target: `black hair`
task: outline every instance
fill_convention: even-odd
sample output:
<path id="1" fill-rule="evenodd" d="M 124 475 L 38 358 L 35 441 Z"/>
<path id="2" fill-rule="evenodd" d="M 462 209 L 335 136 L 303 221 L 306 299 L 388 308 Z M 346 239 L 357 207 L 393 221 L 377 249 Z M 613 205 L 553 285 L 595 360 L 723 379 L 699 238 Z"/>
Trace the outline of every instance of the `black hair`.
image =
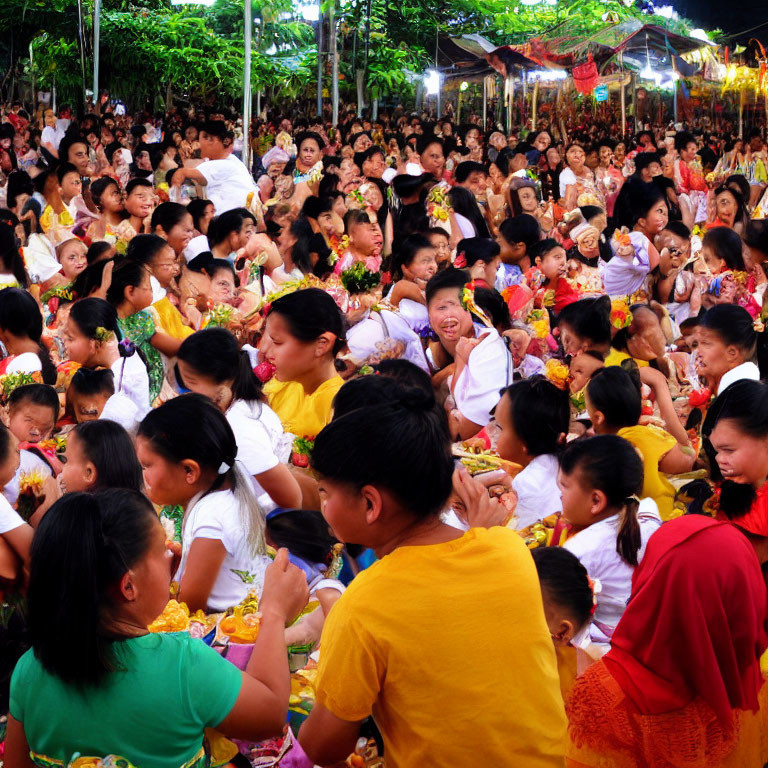
<path id="1" fill-rule="evenodd" d="M 747 359 L 754 356 L 758 340 L 758 335 L 754 328 L 754 322 L 748 311 L 739 305 L 731 304 L 721 304 L 712 307 L 701 318 L 700 327 L 714 331 L 721 339 L 725 345 L 733 345 L 742 351 Z"/>
<path id="2" fill-rule="evenodd" d="M 130 195 L 135 188 L 139 187 L 143 187 L 147 188 L 154 189 L 153 185 L 145 178 L 132 178 L 127 184 L 125 190 L 126 197 Z"/>
<path id="3" fill-rule="evenodd" d="M 146 555 L 158 518 L 151 503 L 139 492 L 121 489 L 89 493 L 66 494 L 53 505 L 43 518 L 32 542 L 30 575 L 27 595 L 29 636 L 34 655 L 46 671 L 68 684 L 83 687 L 99 684 L 119 666 L 113 643 L 121 638 L 109 635 L 103 619 L 110 613 L 111 595 L 122 577 Z"/>
<path id="4" fill-rule="evenodd" d="M 744 235 L 744 241 L 748 247 L 752 248 L 764 255 L 768 257 L 768 220 L 750 220 L 746 227 Z"/>
<path id="5" fill-rule="evenodd" d="M 386 359 L 372 366 L 379 376 L 387 379 L 391 379 L 403 386 L 421 388 L 426 394 L 434 394 L 431 378 L 427 372 L 415 364 L 405 359 L 398 358 L 394 359 Z"/>
<path id="6" fill-rule="evenodd" d="M 95 180 L 90 187 L 90 191 L 92 199 L 97 208 L 101 211 L 101 197 L 108 188 L 114 185 L 119 190 L 121 190 L 116 180 L 109 176 L 105 176 Z M 71 170 L 76 170 L 73 165 Z"/>
<path id="7" fill-rule="evenodd" d="M 417 152 L 420 156 L 431 144 L 438 144 L 444 150 L 444 144 L 443 140 L 432 133 L 424 133 L 417 137 Z"/>
<path id="8" fill-rule="evenodd" d="M 593 218 L 606 213 L 604 209 L 599 206 L 591 205 L 587 205 L 583 206 L 580 206 L 579 209 L 585 221 L 589 222 Z"/>
<path id="9" fill-rule="evenodd" d="M 618 429 L 637 425 L 642 412 L 642 403 L 639 378 L 637 379 L 627 370 L 619 366 L 608 366 L 595 371 L 587 385 L 586 390 L 587 397 L 596 410 L 602 412 L 607 426 L 613 429 Z"/>
<path id="10" fill-rule="evenodd" d="M 534 548 L 531 552 L 537 571 L 542 590 L 550 601 L 571 613 L 578 630 L 590 620 L 593 608 L 593 593 L 587 570 L 573 553 L 563 547 L 549 546 Z"/>
<path id="11" fill-rule="evenodd" d="M 200 232 L 200 221 L 208 205 L 213 206 L 213 204 L 210 200 L 198 198 L 190 201 L 187 210 L 193 216 L 193 225 L 196 230 Z"/>
<path id="12" fill-rule="evenodd" d="M 260 383 L 253 371 L 247 351 L 240 350 L 233 334 L 225 328 L 210 327 L 192 334 L 185 339 L 178 351 L 177 358 L 191 367 L 201 375 L 210 378 L 217 384 L 232 381 L 232 391 L 235 399 L 249 401 L 259 401 L 263 399 Z M 181 377 L 177 371 L 177 380 L 182 384 Z"/>
<path id="13" fill-rule="evenodd" d="M 270 314 L 277 313 L 287 323 L 291 335 L 303 342 L 316 341 L 323 333 L 330 332 L 336 336 L 332 351 L 334 357 L 343 350 L 346 344 L 346 329 L 345 318 L 331 296 L 323 290 L 316 288 L 307 288 L 282 296 L 271 304 Z"/>
<path id="14" fill-rule="evenodd" d="M 228 130 L 224 120 L 218 120 L 208 119 L 201 125 L 199 130 L 215 138 L 217 138 L 223 143 L 228 139 L 232 140 L 234 136 L 233 132 Z"/>
<path id="15" fill-rule="evenodd" d="M 58 151 L 60 163 L 69 163 L 69 152 L 72 146 L 79 144 L 83 144 L 88 148 L 89 146 L 87 140 L 78 133 L 67 133 L 63 138 L 60 143 Z"/>
<path id="16" fill-rule="evenodd" d="M 133 237 L 128 244 L 125 255 L 126 259 L 149 266 L 156 255 L 169 246 L 168 242 L 158 235 L 152 234 L 140 234 Z"/>
<path id="17" fill-rule="evenodd" d="M 105 300 L 93 296 L 75 301 L 70 310 L 69 320 L 74 322 L 85 337 L 94 340 L 98 340 L 98 333 L 97 329 L 102 328 L 115 334 L 115 338 L 119 341 L 123 338 L 119 327 L 117 312 L 114 306 Z M 119 343 L 118 348 L 121 357 L 128 357 L 135 351 Z"/>
<path id="18" fill-rule="evenodd" d="M 734 222 L 739 222 L 743 220 L 745 215 L 745 199 L 743 195 L 728 184 L 724 184 L 715 189 L 714 193 L 715 201 L 718 196 L 724 193 L 728 193 L 733 197 L 737 207 L 736 213 L 734 218 Z"/>
<path id="19" fill-rule="evenodd" d="M 450 266 L 445 269 L 435 274 L 428 282 L 425 291 L 427 306 L 438 291 L 448 288 L 455 288 L 459 293 L 470 280 L 466 271 Z"/>
<path id="20" fill-rule="evenodd" d="M 446 419 L 436 411 L 434 396 L 418 389 L 400 389 L 394 399 L 356 408 L 336 417 L 317 435 L 311 458 L 311 466 L 320 476 L 358 488 L 368 484 L 388 490 L 403 508 L 421 520 L 438 515 L 444 507 L 452 489 L 453 462 Z M 394 389 L 399 387 L 393 382 L 389 382 Z M 377 435 L 375 440 L 369 439 L 372 434 Z"/>
<path id="21" fill-rule="evenodd" d="M 294 141 L 297 151 L 300 152 L 302 143 L 308 139 L 314 140 L 317 144 L 319 149 L 323 150 L 326 146 L 324 141 L 320 135 L 312 131 L 305 131 L 300 133 L 296 136 Z"/>
<path id="22" fill-rule="evenodd" d="M 80 367 L 73 375 L 67 390 L 67 394 L 72 391 L 78 394 L 85 395 L 108 394 L 110 396 L 115 393 L 114 378 L 113 372 L 107 368 L 93 369 Z"/>
<path id="23" fill-rule="evenodd" d="M 640 219 L 647 216 L 648 211 L 662 200 L 667 206 L 666 193 L 661 187 L 651 182 L 646 183 L 638 177 L 631 177 L 624 182 L 616 201 L 614 212 L 614 217 L 617 227 L 625 226 L 630 229 L 634 228 Z"/>
<path id="24" fill-rule="evenodd" d="M 670 220 L 664 228 L 677 236 L 685 240 L 689 240 L 691 236 L 691 231 L 683 222 L 679 221 Z"/>
<path id="25" fill-rule="evenodd" d="M 37 354 L 40 360 L 43 383 L 48 384 L 55 384 L 57 377 L 57 373 L 48 351 L 42 341 L 43 323 L 41 312 L 37 303 L 30 293 L 21 288 L 10 287 L 0 290 L 0 328 L 15 336 L 28 338 L 36 343 L 38 347 Z"/>
<path id="26" fill-rule="evenodd" d="M 735 174 L 726 178 L 724 185 L 731 188 L 734 184 L 739 189 L 743 201 L 748 201 L 750 198 L 751 187 L 747 179 L 741 174 Z"/>
<path id="27" fill-rule="evenodd" d="M 535 260 L 537 257 L 543 259 L 548 253 L 557 248 L 562 248 L 562 245 L 558 241 L 553 238 L 548 238 L 539 241 L 532 246 L 528 253 L 531 260 Z"/>
<path id="28" fill-rule="evenodd" d="M 411 234 L 402 239 L 397 250 L 393 255 L 391 264 L 393 280 L 397 280 L 402 279 L 403 275 L 402 268 L 405 266 L 410 266 L 419 251 L 423 249 L 432 249 L 432 246 L 427 237 L 421 234 Z"/>
<path id="29" fill-rule="evenodd" d="M 26 272 L 24 262 L 20 253 L 14 229 L 6 223 L 0 223 L 0 261 L 7 271 L 12 274 L 23 289 L 29 287 L 29 278 Z"/>
<path id="30" fill-rule="evenodd" d="M 520 214 L 522 215 L 507 218 L 503 220 L 499 226 L 499 232 L 509 244 L 523 243 L 526 245 L 527 252 L 541 239 L 541 231 L 539 223 L 534 217 L 529 214 Z"/>
<path id="31" fill-rule="evenodd" d="M 455 212 L 465 217 L 470 223 L 474 229 L 476 238 L 490 238 L 490 232 L 473 193 L 469 190 L 460 186 L 454 186 L 449 191 L 448 196 Z"/>
<path id="32" fill-rule="evenodd" d="M 106 489 L 125 489 L 143 493 L 143 474 L 131 437 L 122 425 L 108 419 L 98 419 L 77 424 L 70 434 L 77 434 L 83 453 L 88 461 L 94 464 L 96 471 L 96 479 L 91 491 Z"/>
<path id="33" fill-rule="evenodd" d="M 43 407 L 50 408 L 53 413 L 54 424 L 58 418 L 60 409 L 60 403 L 58 395 L 53 386 L 47 384 L 33 383 L 20 386 L 13 390 L 9 396 L 7 403 L 10 411 L 26 403 L 29 403 Z"/>
<path id="34" fill-rule="evenodd" d="M 305 200 L 300 214 L 305 217 L 316 219 L 323 213 L 332 212 L 333 202 L 329 197 L 308 196 Z"/>
<path id="35" fill-rule="evenodd" d="M 79 173 L 75 165 L 69 162 L 63 162 L 58 165 L 56 169 L 56 173 L 59 184 L 62 183 L 65 176 L 70 173 L 74 173 L 78 175 L 79 179 Z"/>
<path id="36" fill-rule="evenodd" d="M 157 206 L 152 214 L 150 227 L 153 232 L 159 227 L 167 234 L 189 214 L 186 207 L 178 203 L 170 202 L 164 202 Z"/>
<path id="37" fill-rule="evenodd" d="M 685 131 L 680 131 L 675 136 L 674 143 L 675 149 L 679 152 L 685 150 L 689 143 L 696 143 L 696 140 L 692 133 Z"/>
<path id="38" fill-rule="evenodd" d="M 215 217 L 210 223 L 208 233 L 208 239 L 211 246 L 218 245 L 228 238 L 230 234 L 241 231 L 244 222 L 248 219 L 255 223 L 255 218 L 251 212 L 244 208 L 236 208 L 227 211 Z"/>
<path id="39" fill-rule="evenodd" d="M 503 391 L 509 398 L 511 406 L 511 418 L 515 434 L 524 446 L 531 457 L 558 453 L 568 432 L 570 416 L 570 408 L 567 392 L 561 390 L 541 375 L 535 375 L 525 380 L 512 384 Z"/>
<path id="40" fill-rule="evenodd" d="M 716 257 L 724 261 L 727 269 L 742 271 L 746 270 L 743 258 L 742 241 L 738 234 L 733 230 L 724 226 L 708 229 L 702 240 L 702 247 L 707 247 L 711 249 Z"/>
<path id="41" fill-rule="evenodd" d="M 125 300 L 125 289 L 128 287 L 135 287 L 140 285 L 149 273 L 146 266 L 140 262 L 132 259 L 123 259 L 118 263 L 117 261 L 112 276 L 112 280 L 108 289 L 106 297 L 108 302 L 116 308 L 120 306 Z"/>
<path id="42" fill-rule="evenodd" d="M 297 239 L 291 248 L 291 259 L 294 265 L 304 274 L 309 274 L 313 272 L 311 257 L 314 232 L 308 220 L 304 217 L 299 217 L 289 225 L 289 230 L 290 234 Z"/>
<path id="43" fill-rule="evenodd" d="M 611 325 L 610 320 L 611 302 L 609 296 L 601 296 L 594 298 L 582 299 L 567 305 L 561 310 L 557 318 L 558 325 L 567 325 L 576 335 L 589 340 L 596 345 L 610 345 L 611 339 Z"/>
<path id="44" fill-rule="evenodd" d="M 101 257 L 112 249 L 113 245 L 107 241 L 94 241 L 88 248 L 86 255 L 86 259 L 89 266 L 104 260 Z"/>
<path id="45" fill-rule="evenodd" d="M 496 289 L 479 287 L 475 289 L 475 302 L 488 316 L 496 329 L 508 330 L 510 326 L 510 314 L 508 305 L 499 292 Z"/>
<path id="46" fill-rule="evenodd" d="M 648 168 L 653 163 L 660 163 L 660 155 L 656 152 L 644 152 L 646 151 L 637 153 L 634 162 L 635 162 L 636 174 L 639 178 L 641 170 Z"/>
<path id="47" fill-rule="evenodd" d="M 277 548 L 286 547 L 291 554 L 312 564 L 322 564 L 330 567 L 333 557 L 333 550 L 338 541 L 332 534 L 327 523 L 319 511 L 299 509 L 278 510 L 267 517 L 266 526 L 267 533 Z"/>
<path id="48" fill-rule="evenodd" d="M 456 249 L 458 253 L 464 253 L 467 269 L 479 261 L 481 261 L 486 264 L 490 264 L 500 254 L 500 246 L 493 240 L 489 238 L 474 237 L 463 239 L 458 243 Z"/>
<path id="49" fill-rule="evenodd" d="M 115 257 L 107 259 L 103 259 L 88 265 L 75 279 L 72 285 L 72 291 L 75 297 L 87 298 L 96 290 L 100 288 L 103 280 L 103 274 L 107 264 L 114 263 Z"/>
<path id="50" fill-rule="evenodd" d="M 578 470 L 585 488 L 601 490 L 611 508 L 622 510 L 616 545 L 616 551 L 624 561 L 633 566 L 638 565 L 638 553 L 642 545 L 640 527 L 637 514 L 644 481 L 644 471 L 643 462 L 632 444 L 616 435 L 601 435 L 572 442 L 561 457 L 560 470 L 568 476 Z"/>

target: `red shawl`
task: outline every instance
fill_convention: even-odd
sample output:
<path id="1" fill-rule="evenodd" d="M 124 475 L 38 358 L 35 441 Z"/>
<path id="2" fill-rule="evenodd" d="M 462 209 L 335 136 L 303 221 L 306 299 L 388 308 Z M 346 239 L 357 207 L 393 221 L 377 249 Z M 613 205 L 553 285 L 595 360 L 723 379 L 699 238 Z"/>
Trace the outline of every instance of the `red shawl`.
<path id="1" fill-rule="evenodd" d="M 732 709 L 757 711 L 761 676 L 759 658 L 768 645 L 766 618 L 766 588 L 756 554 L 747 539 L 731 525 L 698 515 L 688 515 L 664 524 L 650 539 L 644 558 L 633 575 L 632 597 L 613 635 L 611 650 L 602 660 L 629 700 L 642 714 L 653 715 L 675 711 L 697 699 L 704 700 L 726 727 L 732 722 Z"/>

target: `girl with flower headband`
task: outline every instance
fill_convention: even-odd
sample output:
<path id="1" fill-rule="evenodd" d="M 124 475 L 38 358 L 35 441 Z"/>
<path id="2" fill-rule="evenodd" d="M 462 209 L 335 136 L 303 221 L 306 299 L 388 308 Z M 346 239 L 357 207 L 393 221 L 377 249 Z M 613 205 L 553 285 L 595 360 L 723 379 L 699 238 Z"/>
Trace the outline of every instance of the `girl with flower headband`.
<path id="1" fill-rule="evenodd" d="M 646 510 L 640 508 L 640 497 L 643 487 L 643 462 L 630 442 L 614 435 L 603 435 L 572 442 L 561 457 L 558 484 L 561 490 L 563 515 L 575 534 L 565 542 L 564 547 L 577 556 L 592 578 L 599 580 L 602 586 L 590 631 L 592 642 L 604 644 L 604 653 L 630 596 L 633 570 L 642 559 L 648 539 L 662 524 L 653 504 Z"/>
<path id="2" fill-rule="evenodd" d="M 187 603 L 190 610 L 221 611 L 238 604 L 254 589 L 260 594 L 269 559 L 266 554 L 264 513 L 256 499 L 250 479 L 235 462 L 238 451 L 234 434 L 226 418 L 207 397 L 189 393 L 173 399 L 150 412 L 140 424 L 137 437 L 137 454 L 143 470 L 147 495 L 155 505 L 181 506 L 184 510 L 182 525 L 182 556 L 175 579 L 179 584 L 178 599 Z"/>
<path id="3" fill-rule="evenodd" d="M 118 322 L 117 312 L 107 301 L 93 297 L 79 300 L 72 305 L 67 322 L 59 332 L 59 337 L 70 360 L 87 368 L 109 368 L 114 374 L 115 397 L 120 399 L 127 398 L 137 411 L 139 419 L 150 409 L 149 390 L 149 379 L 145 363 L 132 344 L 124 340 Z M 109 400 L 102 413 L 102 418 L 109 418 Z M 119 405 L 119 399 L 113 403 Z"/>

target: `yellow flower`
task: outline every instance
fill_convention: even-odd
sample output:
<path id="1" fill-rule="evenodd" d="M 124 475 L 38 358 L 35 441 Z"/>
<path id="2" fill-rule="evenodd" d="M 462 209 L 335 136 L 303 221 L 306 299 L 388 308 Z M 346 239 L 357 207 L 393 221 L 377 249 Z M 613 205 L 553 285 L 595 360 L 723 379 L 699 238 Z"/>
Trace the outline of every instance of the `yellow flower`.
<path id="1" fill-rule="evenodd" d="M 564 390 L 567 386 L 570 378 L 570 372 L 568 367 L 560 361 L 551 358 L 545 365 L 545 374 L 548 380 L 560 389 Z"/>
<path id="2" fill-rule="evenodd" d="M 533 330 L 537 338 L 546 338 L 549 333 L 549 325 L 548 321 L 544 319 L 545 320 L 538 320 L 531 323 L 532 330 Z"/>

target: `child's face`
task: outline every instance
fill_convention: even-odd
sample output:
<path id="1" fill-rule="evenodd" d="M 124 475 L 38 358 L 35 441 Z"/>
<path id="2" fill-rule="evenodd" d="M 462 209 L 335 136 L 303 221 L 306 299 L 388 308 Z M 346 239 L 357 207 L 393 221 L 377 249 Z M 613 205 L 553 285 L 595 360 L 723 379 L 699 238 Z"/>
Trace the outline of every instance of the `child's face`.
<path id="1" fill-rule="evenodd" d="M 567 262 L 565 250 L 561 247 L 557 247 L 536 259 L 537 265 L 548 280 L 553 281 L 565 276 L 567 272 Z"/>
<path id="2" fill-rule="evenodd" d="M 57 481 L 63 493 L 84 492 L 90 490 L 96 481 L 96 468 L 84 453 L 83 446 L 77 432 L 73 431 L 68 435 L 66 449 L 66 461 Z"/>
<path id="3" fill-rule="evenodd" d="M 376 543 L 374 530 L 369 522 L 371 510 L 366 499 L 361 492 L 345 484 L 336 482 L 324 477 L 319 477 L 318 488 L 322 515 L 332 530 L 335 537 L 341 542 L 360 543 L 373 548 Z"/>
<path id="4" fill-rule="evenodd" d="M 5 486 L 11 481 L 19 468 L 20 460 L 19 441 L 12 432 L 8 436 L 9 442 L 8 451 L 4 459 L 0 465 L 0 486 Z"/>
<path id="5" fill-rule="evenodd" d="M 153 296 L 149 274 L 147 271 L 142 278 L 141 283 L 136 286 L 128 286 L 125 290 L 125 297 L 130 303 L 136 312 L 137 312 L 151 305 Z"/>
<path id="6" fill-rule="evenodd" d="M 725 343 L 718 332 L 705 327 L 699 326 L 697 330 L 697 371 L 699 375 L 705 377 L 710 385 L 718 380 L 729 370 L 744 362 L 743 355 L 737 347 Z"/>
<path id="7" fill-rule="evenodd" d="M 81 241 L 76 239 L 66 242 L 60 246 L 58 257 L 62 268 L 62 273 L 67 280 L 72 281 L 87 267 L 87 246 Z"/>
<path id="8" fill-rule="evenodd" d="M 68 392 L 68 399 L 77 423 L 96 420 L 99 418 L 107 401 L 112 394 L 107 391 L 87 395 L 75 392 L 71 388 Z"/>
<path id="9" fill-rule="evenodd" d="M 571 361 L 570 368 L 571 377 L 570 390 L 573 393 L 577 393 L 584 389 L 595 371 L 605 366 L 603 362 L 588 354 L 581 353 L 575 355 Z"/>
<path id="10" fill-rule="evenodd" d="M 428 305 L 429 322 L 432 329 L 438 336 L 443 345 L 455 345 L 461 337 L 472 337 L 473 325 L 471 313 L 463 307 L 461 301 L 460 290 L 453 288 L 445 288 L 436 292 L 432 297 Z"/>
<path id="11" fill-rule="evenodd" d="M 59 337 L 63 344 L 69 360 L 85 365 L 90 364 L 98 351 L 99 344 L 96 340 L 86 337 L 82 332 L 78 325 L 69 317 L 59 331 Z"/>
<path id="12" fill-rule="evenodd" d="M 109 184 L 102 194 L 100 200 L 100 206 L 104 212 L 116 213 L 122 211 L 124 208 L 121 190 L 114 184 Z"/>
<path id="13" fill-rule="evenodd" d="M 569 474 L 559 471 L 557 481 L 561 492 L 563 513 L 563 518 L 577 530 L 583 529 L 595 521 L 595 515 L 602 511 L 599 507 L 600 503 L 595 491 L 585 487 L 581 480 L 581 472 L 577 469 Z"/>
<path id="14" fill-rule="evenodd" d="M 497 451 L 500 457 L 526 466 L 533 457 L 529 455 L 527 449 L 515 432 L 512 417 L 512 404 L 507 394 L 504 394 L 495 409 L 495 420 L 499 430 L 497 442 Z"/>
<path id="15" fill-rule="evenodd" d="M 275 374 L 280 381 L 294 381 L 326 364 L 328 355 L 331 355 L 335 337 L 330 333 L 324 333 L 315 341 L 304 342 L 292 335 L 290 328 L 281 315 L 272 311 L 267 318 L 264 334 L 261 341 L 260 350 L 265 359 L 276 367 Z"/>
<path id="16" fill-rule="evenodd" d="M 186 503 L 195 493 L 195 488 L 188 481 L 189 476 L 187 465 L 182 462 L 171 462 L 153 450 L 151 442 L 140 435 L 136 441 L 137 456 L 142 468 L 146 494 L 153 503 L 160 506 L 182 504 Z"/>
<path id="17" fill-rule="evenodd" d="M 707 266 L 713 275 L 718 275 L 725 268 L 726 262 L 718 257 L 710 246 L 706 245 L 702 245 L 701 253 Z"/>
<path id="18" fill-rule="evenodd" d="M 218 270 L 212 275 L 209 294 L 209 299 L 215 303 L 223 303 L 227 304 L 233 301 L 235 297 L 236 289 L 234 276 L 230 270 L 223 268 Z"/>
<path id="19" fill-rule="evenodd" d="M 739 483 L 752 485 L 756 488 L 763 484 L 768 470 L 766 459 L 768 452 L 768 437 L 754 437 L 744 432 L 734 420 L 727 419 L 718 421 L 710 436 L 711 443 L 716 452 L 716 460 L 724 479 Z"/>
<path id="20" fill-rule="evenodd" d="M 180 255 L 187 246 L 194 235 L 194 229 L 192 215 L 187 213 L 178 224 L 174 225 L 164 236 L 175 253 Z M 248 223 L 251 223 L 249 218 Z"/>
<path id="21" fill-rule="evenodd" d="M 405 278 L 410 281 L 421 280 L 425 282 L 429 280 L 437 271 L 437 263 L 434 249 L 430 247 L 417 251 L 411 263 L 402 267 L 402 271 Z"/>
<path id="22" fill-rule="evenodd" d="M 151 187 L 137 186 L 131 192 L 125 199 L 125 210 L 131 215 L 143 219 L 151 214 L 154 206 L 154 194 Z"/>
<path id="23" fill-rule="evenodd" d="M 172 248 L 168 245 L 163 248 L 152 258 L 151 265 L 151 270 L 153 275 L 163 287 L 169 287 L 172 281 L 179 273 L 179 265 L 174 252 Z"/>
<path id="24" fill-rule="evenodd" d="M 49 438 L 55 425 L 55 415 L 49 407 L 28 402 L 23 402 L 9 409 L 9 428 L 20 442 L 27 442 L 36 443 Z"/>
<path id="25" fill-rule="evenodd" d="M 430 234 L 428 238 L 435 251 L 435 257 L 438 269 L 448 265 L 450 259 L 450 245 L 447 237 L 443 235 Z"/>
<path id="26" fill-rule="evenodd" d="M 72 171 L 72 172 L 65 174 L 60 185 L 60 193 L 62 198 L 67 202 L 78 195 L 82 193 L 82 182 L 78 172 Z"/>

